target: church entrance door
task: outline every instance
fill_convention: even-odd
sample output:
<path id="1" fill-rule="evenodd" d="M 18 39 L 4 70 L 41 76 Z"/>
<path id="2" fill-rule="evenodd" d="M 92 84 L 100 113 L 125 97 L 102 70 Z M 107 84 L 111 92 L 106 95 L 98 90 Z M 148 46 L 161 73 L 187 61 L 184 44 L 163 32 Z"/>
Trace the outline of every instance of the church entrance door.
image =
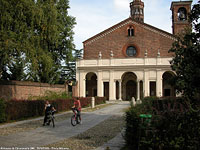
<path id="1" fill-rule="evenodd" d="M 135 73 L 131 72 L 127 72 L 123 74 L 122 77 L 122 99 L 125 100 L 131 100 L 133 96 L 136 100 L 137 96 L 137 75 L 136 77 Z"/>
<path id="2" fill-rule="evenodd" d="M 136 82 L 132 80 L 129 80 L 126 84 L 126 100 L 131 100 L 133 96 L 134 97 L 136 98 Z"/>

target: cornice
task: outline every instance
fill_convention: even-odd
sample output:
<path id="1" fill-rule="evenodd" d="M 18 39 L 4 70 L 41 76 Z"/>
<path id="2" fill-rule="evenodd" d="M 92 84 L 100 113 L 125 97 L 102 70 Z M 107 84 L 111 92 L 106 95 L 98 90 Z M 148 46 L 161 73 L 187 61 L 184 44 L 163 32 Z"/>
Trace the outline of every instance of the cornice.
<path id="1" fill-rule="evenodd" d="M 87 67 L 77 67 L 78 70 L 102 70 L 100 71 L 107 70 L 125 70 L 129 69 L 134 70 L 141 70 L 148 69 L 152 70 L 165 69 L 171 69 L 171 66 L 169 65 L 141 65 L 137 66 L 133 65 L 135 66 L 129 65 L 131 66 L 103 66 L 93 67 L 95 66 Z"/>

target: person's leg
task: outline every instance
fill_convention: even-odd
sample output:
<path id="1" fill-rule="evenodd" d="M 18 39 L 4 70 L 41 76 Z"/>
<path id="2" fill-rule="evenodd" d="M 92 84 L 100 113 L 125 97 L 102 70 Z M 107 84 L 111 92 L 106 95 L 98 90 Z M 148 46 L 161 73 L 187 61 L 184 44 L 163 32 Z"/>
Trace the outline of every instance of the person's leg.
<path id="1" fill-rule="evenodd" d="M 80 120 L 80 124 L 82 124 L 81 113 L 81 111 L 77 110 L 78 112 L 78 116 Z"/>
<path id="2" fill-rule="evenodd" d="M 45 114 L 43 125 L 44 127 L 47 120 L 47 114 Z"/>

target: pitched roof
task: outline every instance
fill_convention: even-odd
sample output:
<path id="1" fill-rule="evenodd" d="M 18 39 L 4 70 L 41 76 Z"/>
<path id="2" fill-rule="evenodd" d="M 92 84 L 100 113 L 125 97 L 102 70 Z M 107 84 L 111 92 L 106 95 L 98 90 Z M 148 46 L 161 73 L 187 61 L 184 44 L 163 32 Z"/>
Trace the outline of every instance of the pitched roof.
<path id="1" fill-rule="evenodd" d="M 146 29 L 161 35 L 166 37 L 170 39 L 176 40 L 176 39 L 175 35 L 172 34 L 160 29 L 145 23 L 134 20 L 130 17 L 113 26 L 103 31 L 88 39 L 83 42 L 86 46 L 87 45 L 111 33 L 117 29 L 130 23 L 141 26 L 142 27 Z"/>

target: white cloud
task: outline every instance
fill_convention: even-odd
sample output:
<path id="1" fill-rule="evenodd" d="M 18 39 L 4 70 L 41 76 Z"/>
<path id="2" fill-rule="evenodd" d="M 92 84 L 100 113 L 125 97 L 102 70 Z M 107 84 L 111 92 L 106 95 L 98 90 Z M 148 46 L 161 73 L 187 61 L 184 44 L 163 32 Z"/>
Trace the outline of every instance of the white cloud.
<path id="1" fill-rule="evenodd" d="M 129 7 L 130 0 L 114 0 L 114 5 L 116 9 L 123 10 L 127 10 L 128 5 Z"/>

